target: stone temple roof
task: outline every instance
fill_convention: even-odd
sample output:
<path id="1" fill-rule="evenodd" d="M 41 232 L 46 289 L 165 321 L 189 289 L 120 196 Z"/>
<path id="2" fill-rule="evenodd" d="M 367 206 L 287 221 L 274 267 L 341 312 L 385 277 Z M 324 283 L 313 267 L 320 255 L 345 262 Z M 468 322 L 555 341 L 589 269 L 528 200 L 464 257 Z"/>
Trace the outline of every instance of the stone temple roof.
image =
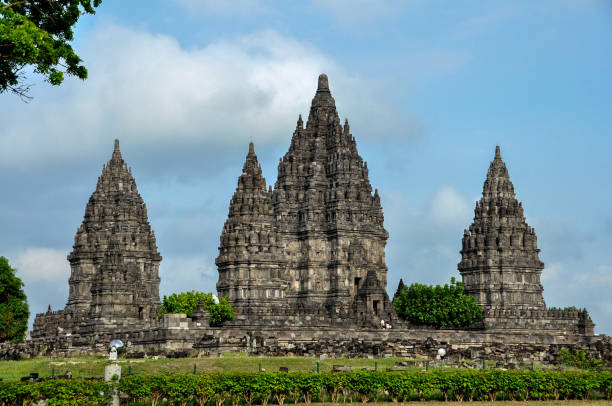
<path id="1" fill-rule="evenodd" d="M 462 243 L 462 259 L 458 266 L 463 276 L 465 291 L 475 296 L 478 303 L 486 307 L 501 308 L 515 307 L 519 308 L 540 309 L 545 307 L 542 295 L 542 286 L 540 282 L 540 275 L 544 265 L 539 258 L 535 230 L 526 223 L 522 204 L 518 201 L 506 166 L 502 159 L 500 149 L 497 145 L 494 158 L 489 167 L 483 187 L 482 197 L 476 204 L 473 223 L 464 232 Z"/>
<path id="2" fill-rule="evenodd" d="M 95 275 L 94 269 L 99 266 L 106 256 L 112 251 L 120 252 L 122 257 L 134 261 L 146 261 L 157 264 L 162 260 L 157 248 L 155 235 L 149 224 L 146 205 L 139 193 L 133 176 L 123 159 L 120 149 L 119 140 L 115 140 L 111 159 L 103 168 L 102 173 L 97 182 L 96 188 L 90 197 L 85 209 L 84 219 L 75 236 L 73 250 L 68 256 L 72 269 L 70 281 L 71 288 L 67 308 L 77 307 L 82 310 L 88 309 L 91 299 L 90 287 Z M 155 274 L 154 279 L 158 279 Z"/>
<path id="3" fill-rule="evenodd" d="M 373 302 L 380 303 L 376 310 L 386 315 L 393 312 L 386 293 L 386 271 L 384 249 L 388 235 L 385 226 L 379 193 L 370 184 L 367 165 L 358 152 L 355 139 L 351 133 L 348 120 L 342 126 L 326 74 L 320 74 L 306 124 L 300 114 L 287 152 L 280 160 L 274 188 L 266 191 L 266 184 L 251 143 L 223 229 L 216 263 L 219 271 L 218 293 L 228 295 L 235 305 L 237 317 L 252 323 L 265 323 L 272 320 L 281 323 L 305 323 L 304 314 L 313 323 L 320 321 L 323 313 L 328 314 L 328 323 L 348 323 L 354 315 L 374 312 Z M 356 312 L 355 303 L 369 307 Z M 268 306 L 270 302 L 277 303 L 277 307 Z"/>
<path id="4" fill-rule="evenodd" d="M 109 247 L 111 236 L 120 233 L 132 240 L 126 247 L 127 251 L 151 254 L 158 256 L 154 233 L 151 229 L 148 219 L 147 208 L 139 193 L 131 171 L 123 160 L 119 146 L 119 140 L 115 140 L 114 150 L 111 159 L 103 168 L 102 174 L 98 179 L 97 185 L 87 204 L 83 221 L 77 232 L 73 251 L 69 256 L 69 260 L 74 259 L 82 255 L 103 251 Z"/>

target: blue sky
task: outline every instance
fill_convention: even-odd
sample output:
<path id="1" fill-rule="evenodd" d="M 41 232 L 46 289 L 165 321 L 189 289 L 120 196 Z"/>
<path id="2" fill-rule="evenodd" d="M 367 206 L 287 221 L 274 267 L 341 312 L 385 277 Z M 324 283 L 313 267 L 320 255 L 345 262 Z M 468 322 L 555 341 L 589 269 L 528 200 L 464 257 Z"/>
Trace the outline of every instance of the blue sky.
<path id="1" fill-rule="evenodd" d="M 202 0 L 129 1 L 105 0 L 95 16 L 83 16 L 76 30 L 75 48 L 90 71 L 86 82 L 70 79 L 56 89 L 30 74 L 34 100 L 27 105 L 11 94 L 0 94 L 0 184 L 9 198 L 0 200 L 0 249 L 23 277 L 33 313 L 65 306 L 69 268 L 66 258 L 103 164 L 110 158 L 114 138 L 119 138 L 149 212 L 163 259 L 160 272 L 162 294 L 191 289 L 214 291 L 217 276 L 214 264 L 221 229 L 251 138 L 269 184 L 275 182 L 277 160 L 287 151 L 298 113 L 307 114 L 319 73 L 327 72 L 341 118 L 348 117 L 362 157 L 368 162 L 372 184 L 380 191 L 389 238 L 387 247 L 388 289 L 392 295 L 401 276 L 405 282 L 443 283 L 456 276 L 462 230 L 468 227 L 495 147 L 498 143 L 530 225 L 535 227 L 545 267 L 542 276 L 546 305 L 588 307 L 599 333 L 612 333 L 612 167 L 609 157 L 612 147 L 612 3 L 604 1 L 420 1 L 316 0 L 299 2 L 239 0 L 233 2 Z"/>

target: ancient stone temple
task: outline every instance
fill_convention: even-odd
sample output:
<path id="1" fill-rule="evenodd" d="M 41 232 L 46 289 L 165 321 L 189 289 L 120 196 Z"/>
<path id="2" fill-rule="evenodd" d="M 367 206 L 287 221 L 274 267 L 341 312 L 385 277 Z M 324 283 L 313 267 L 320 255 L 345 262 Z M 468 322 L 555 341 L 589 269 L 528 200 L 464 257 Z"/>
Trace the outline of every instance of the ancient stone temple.
<path id="1" fill-rule="evenodd" d="M 238 317 L 253 323 L 270 322 L 263 314 L 286 324 L 377 324 L 381 318 L 394 319 L 395 315 L 386 292 L 387 269 L 384 250 L 388 234 L 383 225 L 383 215 L 378 191 L 373 191 L 369 181 L 367 165 L 359 155 L 347 119 L 342 127 L 329 87 L 327 76 L 323 74 L 319 77 L 318 86 L 305 127 L 300 115 L 288 151 L 278 164 L 278 177 L 273 190 L 267 189 L 251 143 L 238 187 L 230 204 L 229 215 L 221 236 L 220 254 L 216 261 L 219 269 L 218 291 L 220 295 L 228 295 L 241 310 Z"/>
<path id="2" fill-rule="evenodd" d="M 242 173 L 238 180 L 238 185 L 230 203 L 228 219 L 224 224 L 219 251 L 219 255 L 216 261 L 220 274 L 217 289 L 219 296 L 229 296 L 239 317 L 249 314 L 269 314 L 272 308 L 277 308 L 284 298 L 287 283 L 281 278 L 286 263 L 279 238 L 271 198 L 272 192 L 268 190 L 254 151 L 254 146 L 251 142 Z"/>
<path id="3" fill-rule="evenodd" d="M 75 236 L 73 250 L 68 256 L 71 268 L 69 283 L 69 296 L 65 310 L 38 315 L 35 321 L 33 336 L 39 334 L 44 327 L 66 331 L 92 331 L 99 332 L 126 326 L 148 326 L 156 317 L 160 307 L 158 270 L 161 259 L 156 246 L 155 236 L 149 224 L 146 206 L 138 192 L 134 178 L 121 156 L 119 141 L 115 139 L 115 147 L 110 161 L 104 167 L 96 187 L 87 204 L 83 221 Z"/>
<path id="4" fill-rule="evenodd" d="M 541 274 L 545 264 L 540 259 L 535 230 L 526 223 L 522 205 L 516 198 L 513 185 L 510 180 L 507 168 L 501 157 L 500 147 L 497 145 L 494 158 L 490 165 L 483 188 L 483 196 L 476 204 L 473 224 L 464 233 L 462 240 L 461 260 L 458 265 L 463 281 L 465 292 L 474 297 L 483 308 L 485 327 L 490 328 L 552 329 L 569 331 L 573 330 L 593 334 L 593 324 L 586 310 L 579 312 L 561 312 L 547 311 L 542 294 Z"/>
<path id="5" fill-rule="evenodd" d="M 544 264 L 539 258 L 535 230 L 526 223 L 522 205 L 516 198 L 513 185 L 509 177 L 508 171 L 501 157 L 499 145 L 490 165 L 483 188 L 483 196 L 476 204 L 474 221 L 464 233 L 461 253 L 462 259 L 458 266 L 463 279 L 465 292 L 473 296 L 481 306 L 496 309 L 545 309 L 540 278 Z"/>
<path id="6" fill-rule="evenodd" d="M 467 294 L 473 295 L 483 308 L 483 323 L 455 330 L 412 325 L 398 320 L 386 291 L 387 269 L 385 262 L 386 233 L 380 197 L 370 184 L 367 165 L 359 154 L 347 121 L 342 125 L 325 75 L 320 75 L 306 124 L 300 116 L 287 153 L 280 160 L 277 179 L 273 188 L 267 185 L 252 142 L 249 146 L 220 238 L 219 253 L 216 262 L 219 271 L 218 294 L 229 297 L 237 318 L 220 326 L 210 324 L 211 316 L 201 301 L 194 313 L 157 316 L 160 306 L 158 269 L 161 260 L 145 206 L 116 141 L 111 160 L 105 167 L 90 198 L 68 259 L 71 269 L 69 298 L 65 309 L 37 314 L 30 340 L 17 346 L 0 342 L 0 358 L 16 354 L 65 356 L 95 352 L 107 352 L 110 340 L 120 338 L 134 355 L 203 356 L 239 351 L 255 355 L 282 355 L 435 358 L 439 348 L 446 348 L 448 359 L 462 359 L 528 362 L 554 360 L 561 347 L 584 349 L 602 359 L 612 360 L 612 339 L 594 335 L 594 326 L 587 311 L 546 309 L 540 279 L 543 268 L 534 230 L 527 225 L 498 146 L 484 185 L 482 198 L 476 205 L 474 221 L 463 237 L 459 268 Z M 394 327 L 381 329 L 381 320 L 389 322 Z M 401 279 L 396 296 L 405 285 Z"/>

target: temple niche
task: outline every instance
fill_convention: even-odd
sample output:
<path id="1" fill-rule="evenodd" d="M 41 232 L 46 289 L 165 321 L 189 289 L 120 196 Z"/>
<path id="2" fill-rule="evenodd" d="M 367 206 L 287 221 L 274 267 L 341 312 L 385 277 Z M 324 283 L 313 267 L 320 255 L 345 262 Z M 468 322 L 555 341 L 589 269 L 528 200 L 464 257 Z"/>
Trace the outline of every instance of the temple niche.
<path id="1" fill-rule="evenodd" d="M 318 80 L 318 87 L 312 102 L 307 122 L 299 116 L 288 151 L 278 164 L 278 177 L 273 188 L 267 189 L 251 142 L 236 191 L 230 203 L 228 218 L 222 232 L 217 263 L 219 274 L 217 288 L 220 295 L 228 295 L 237 308 L 238 319 L 251 324 L 265 323 L 334 325 L 379 323 L 381 318 L 395 320 L 396 316 L 386 292 L 387 270 L 384 251 L 388 234 L 383 225 L 383 214 L 379 194 L 370 184 L 367 165 L 359 154 L 347 120 L 341 125 L 326 74 L 321 74 Z"/>

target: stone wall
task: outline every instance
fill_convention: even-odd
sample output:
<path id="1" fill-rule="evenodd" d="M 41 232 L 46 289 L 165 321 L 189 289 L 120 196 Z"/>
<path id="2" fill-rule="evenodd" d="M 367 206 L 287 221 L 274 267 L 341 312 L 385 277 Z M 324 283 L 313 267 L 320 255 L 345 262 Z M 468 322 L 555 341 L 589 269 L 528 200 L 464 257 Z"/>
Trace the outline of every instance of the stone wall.
<path id="1" fill-rule="evenodd" d="M 41 339 L 47 337 L 53 337 L 59 335 L 63 336 L 67 333 L 71 333 L 78 330 L 81 327 L 87 324 L 88 317 L 87 313 L 77 311 L 73 312 L 67 310 L 51 311 L 50 309 L 45 313 L 41 313 L 36 315 L 33 328 L 31 335 L 33 339 Z"/>
<path id="2" fill-rule="evenodd" d="M 486 360 L 514 364 L 535 361 L 555 364 L 560 348 L 583 349 L 596 358 L 612 362 L 612 341 L 610 337 L 572 333 L 562 324 L 568 321 L 573 322 L 577 312 L 566 312 L 556 319 L 542 319 L 539 331 L 514 329 L 482 330 L 463 330 L 412 328 L 381 329 L 322 327 L 295 327 L 287 328 L 267 327 L 247 328 L 237 325 L 211 328 L 206 319 L 191 318 L 180 314 L 164 315 L 162 319 L 149 329 L 87 335 L 71 334 L 61 334 L 33 339 L 17 345 L 4 343 L 0 345 L 0 358 L 29 357 L 39 355 L 66 357 L 92 353 L 106 353 L 111 339 L 122 339 L 129 353 L 146 353 L 150 355 L 183 356 L 214 356 L 229 352 L 244 352 L 251 355 L 282 356 L 345 357 L 401 357 L 435 359 L 438 348 L 446 348 L 447 358 L 453 360 Z"/>
<path id="3" fill-rule="evenodd" d="M 485 309 L 483 312 L 484 317 L 483 324 L 487 330 L 511 330 L 552 331 L 556 330 L 566 332 L 570 334 L 589 335 L 594 335 L 594 324 L 586 310 L 578 311 L 547 310 L 495 309 Z"/>

